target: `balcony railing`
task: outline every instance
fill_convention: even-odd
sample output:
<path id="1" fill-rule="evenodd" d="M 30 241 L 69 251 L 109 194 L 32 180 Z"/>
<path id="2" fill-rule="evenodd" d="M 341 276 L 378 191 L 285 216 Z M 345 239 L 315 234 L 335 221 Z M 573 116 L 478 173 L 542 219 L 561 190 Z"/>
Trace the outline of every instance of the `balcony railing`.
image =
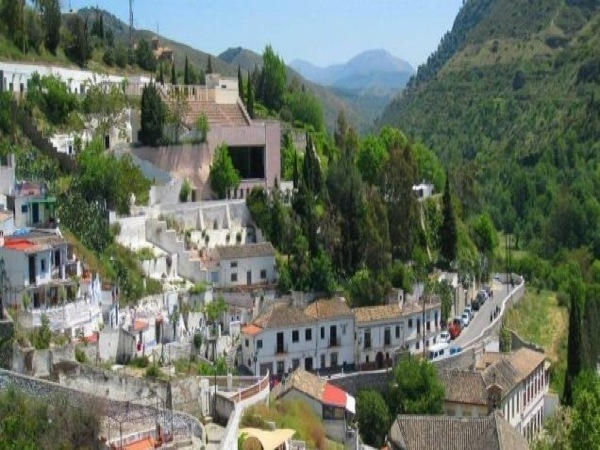
<path id="1" fill-rule="evenodd" d="M 276 345 L 275 348 L 275 354 L 283 354 L 288 353 L 288 345 L 286 344 L 282 345 Z"/>
<path id="2" fill-rule="evenodd" d="M 341 345 L 340 342 L 340 338 L 338 337 L 330 337 L 329 342 L 329 347 L 338 347 Z"/>

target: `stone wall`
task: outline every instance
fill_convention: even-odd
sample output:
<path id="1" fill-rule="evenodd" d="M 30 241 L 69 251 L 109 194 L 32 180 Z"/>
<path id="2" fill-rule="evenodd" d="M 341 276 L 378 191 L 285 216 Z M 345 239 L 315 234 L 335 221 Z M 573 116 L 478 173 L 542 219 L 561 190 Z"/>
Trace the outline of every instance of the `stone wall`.
<path id="1" fill-rule="evenodd" d="M 174 434 L 180 435 L 190 434 L 197 438 L 201 438 L 203 433 L 202 425 L 193 416 L 174 410 L 171 418 L 170 411 L 160 407 L 140 404 L 136 402 L 123 402 L 111 399 L 104 399 L 99 392 L 94 392 L 95 395 L 66 387 L 53 382 L 38 379 L 0 369 L 0 388 L 5 388 L 11 386 L 31 396 L 47 398 L 57 395 L 62 395 L 66 396 L 70 405 L 84 405 L 90 402 L 102 402 L 106 416 L 110 417 L 114 420 L 124 420 L 128 417 L 161 417 L 168 413 L 168 420 L 164 423 L 173 424 Z"/>
<path id="2" fill-rule="evenodd" d="M 5 311 L 2 320 L 0 320 L 0 367 L 6 369 L 10 369 L 12 364 L 13 352 L 14 323 L 11 318 Z"/>

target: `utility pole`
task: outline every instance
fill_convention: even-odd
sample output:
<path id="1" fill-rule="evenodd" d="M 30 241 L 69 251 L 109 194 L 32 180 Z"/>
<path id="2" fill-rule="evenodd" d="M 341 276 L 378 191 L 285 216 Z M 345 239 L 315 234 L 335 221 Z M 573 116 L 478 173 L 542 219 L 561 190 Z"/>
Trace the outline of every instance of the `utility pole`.
<path id="1" fill-rule="evenodd" d="M 129 30 L 130 46 L 130 50 L 132 56 L 133 54 L 133 0 L 129 0 Z"/>

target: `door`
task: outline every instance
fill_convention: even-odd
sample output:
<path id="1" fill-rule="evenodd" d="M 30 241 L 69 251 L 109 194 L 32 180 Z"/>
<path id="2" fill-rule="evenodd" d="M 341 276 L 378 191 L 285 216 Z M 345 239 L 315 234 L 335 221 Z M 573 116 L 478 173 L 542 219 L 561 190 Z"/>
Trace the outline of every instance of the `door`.
<path id="1" fill-rule="evenodd" d="M 304 367 L 306 371 L 312 371 L 313 369 L 313 362 L 312 357 L 306 357 Z"/>
<path id="2" fill-rule="evenodd" d="M 379 369 L 383 368 L 383 354 L 382 352 L 378 352 L 376 356 L 376 360 L 377 368 Z"/>
<path id="3" fill-rule="evenodd" d="M 330 346 L 332 347 L 337 346 L 339 345 L 337 341 L 337 328 L 335 325 L 331 325 L 333 326 L 330 326 Z"/>
<path id="4" fill-rule="evenodd" d="M 39 204 L 35 203 L 33 203 L 32 208 L 32 223 L 35 224 L 39 223 Z"/>
<path id="5" fill-rule="evenodd" d="M 110 149 L 110 137 L 109 135 L 105 135 L 105 148 L 106 150 Z"/>
<path id="6" fill-rule="evenodd" d="M 277 333 L 277 340 L 276 353 L 284 353 L 284 335 L 281 331 L 280 333 Z"/>
<path id="7" fill-rule="evenodd" d="M 247 272 L 247 285 L 251 285 L 252 283 L 252 273 L 249 269 Z"/>
<path id="8" fill-rule="evenodd" d="M 36 285 L 36 259 L 35 255 L 31 255 L 30 254 L 28 263 L 29 269 L 29 283 L 32 285 Z"/>

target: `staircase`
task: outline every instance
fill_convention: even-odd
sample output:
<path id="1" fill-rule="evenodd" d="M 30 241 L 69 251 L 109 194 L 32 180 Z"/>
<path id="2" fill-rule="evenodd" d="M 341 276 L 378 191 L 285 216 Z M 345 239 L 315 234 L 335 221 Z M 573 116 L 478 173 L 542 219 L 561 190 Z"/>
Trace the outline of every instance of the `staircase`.
<path id="1" fill-rule="evenodd" d="M 236 361 L 236 357 L 238 353 L 241 349 L 241 346 L 239 342 L 235 343 L 237 344 L 231 346 L 228 351 L 225 358 L 226 360 L 227 367 L 232 370 L 235 370 L 236 366 L 235 361 Z"/>

